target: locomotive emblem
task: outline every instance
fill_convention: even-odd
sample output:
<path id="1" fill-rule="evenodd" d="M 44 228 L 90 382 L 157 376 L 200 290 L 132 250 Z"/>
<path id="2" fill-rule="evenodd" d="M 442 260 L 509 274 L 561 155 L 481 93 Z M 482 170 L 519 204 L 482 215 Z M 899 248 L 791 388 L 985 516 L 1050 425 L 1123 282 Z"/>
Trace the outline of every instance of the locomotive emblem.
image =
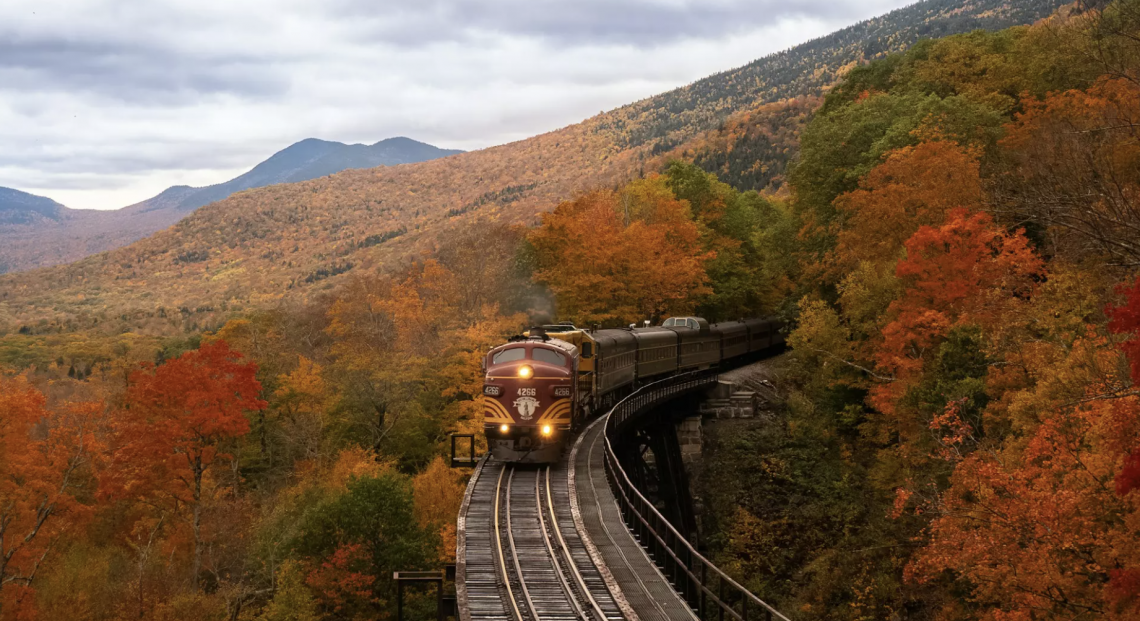
<path id="1" fill-rule="evenodd" d="M 529 396 L 520 396 L 513 402 L 519 413 L 521 419 L 525 421 L 531 420 L 540 404 L 536 398 Z"/>

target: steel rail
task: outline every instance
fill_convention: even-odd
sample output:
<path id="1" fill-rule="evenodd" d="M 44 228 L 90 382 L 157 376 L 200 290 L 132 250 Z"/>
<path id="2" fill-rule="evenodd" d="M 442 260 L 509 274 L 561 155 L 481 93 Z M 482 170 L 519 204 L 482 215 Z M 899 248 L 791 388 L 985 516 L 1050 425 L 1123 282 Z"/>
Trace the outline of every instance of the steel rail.
<path id="1" fill-rule="evenodd" d="M 543 542 L 549 556 L 556 575 L 563 589 L 577 616 L 584 621 L 589 621 L 585 611 L 566 578 L 557 555 L 554 550 L 547 529 L 547 522 L 544 514 L 541 490 L 541 475 L 536 475 L 534 493 L 540 532 L 542 536 Z M 547 477 L 547 485 L 549 485 L 549 467 L 546 467 Z M 551 505 L 551 521 L 556 522 Z"/>
<path id="2" fill-rule="evenodd" d="M 511 490 L 513 486 L 513 480 L 516 469 L 511 467 L 507 482 L 508 491 L 505 505 L 507 536 L 516 576 L 532 621 L 541 621 L 528 588 L 521 566 L 515 542 L 511 513 Z"/>
<path id="3" fill-rule="evenodd" d="M 516 621 L 526 621 L 519 608 L 512 588 L 502 544 L 502 533 L 500 523 L 500 502 L 503 478 L 508 468 L 504 467 L 500 471 L 495 493 L 493 510 L 494 514 L 494 534 L 498 555 L 502 584 L 507 592 L 510 605 Z M 510 499 L 508 492 L 507 503 Z M 517 557 L 515 561 L 517 568 Z"/>
<path id="4" fill-rule="evenodd" d="M 708 602 L 717 605 L 719 619 L 723 621 L 726 614 L 736 621 L 748 621 L 749 602 L 769 620 L 789 621 L 787 617 L 739 584 L 702 555 L 687 540 L 634 485 L 618 460 L 613 444 L 621 430 L 636 416 L 641 416 L 658 404 L 717 381 L 715 370 L 674 376 L 645 385 L 618 402 L 608 413 L 603 432 L 605 448 L 605 472 L 627 526 L 635 533 L 646 548 L 651 546 L 654 558 L 701 617 L 705 619 Z M 740 612 L 727 598 L 726 591 L 738 595 Z M 711 587 L 714 579 L 718 588 L 715 592 Z"/>
<path id="5" fill-rule="evenodd" d="M 578 588 L 579 592 L 583 593 L 596 617 L 597 621 L 607 621 L 607 617 L 594 597 L 584 579 L 573 558 L 565 541 L 555 513 L 550 477 L 551 468 L 547 466 L 545 470 L 545 483 L 547 506 L 549 512 L 551 525 L 566 564 Z M 583 610 L 583 619 L 587 618 Z"/>

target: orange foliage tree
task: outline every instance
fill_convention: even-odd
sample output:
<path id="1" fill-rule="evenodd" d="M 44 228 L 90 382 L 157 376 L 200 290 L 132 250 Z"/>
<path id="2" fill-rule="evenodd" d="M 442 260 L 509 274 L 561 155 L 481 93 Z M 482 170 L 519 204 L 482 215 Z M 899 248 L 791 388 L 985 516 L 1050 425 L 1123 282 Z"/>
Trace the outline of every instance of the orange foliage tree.
<path id="1" fill-rule="evenodd" d="M 89 514 L 91 507 L 77 498 L 91 480 L 91 465 L 101 446 L 98 432 L 103 406 L 95 403 L 69 404 L 58 412 L 45 409 L 45 397 L 22 377 L 7 379 L 0 377 L 0 618 L 20 618 L 32 613 L 31 587 L 37 571 L 61 536 Z"/>
<path id="2" fill-rule="evenodd" d="M 1140 84 L 1132 77 L 1106 77 L 1087 89 L 1053 93 L 1041 101 L 1026 101 L 1026 111 L 1007 127 L 1007 136 L 1001 143 L 1012 166 L 1004 185 L 1003 204 L 1015 217 L 1032 219 L 1053 228 L 1060 236 L 1058 252 L 1065 254 L 1097 254 L 1127 266 L 1140 265 L 1140 151 L 1137 131 L 1140 126 Z"/>
<path id="3" fill-rule="evenodd" d="M 256 378 L 256 364 L 246 362 L 222 340 L 202 346 L 160 366 L 147 365 L 132 375 L 124 400 L 117 433 L 113 475 L 108 481 L 107 491 L 113 496 L 137 498 L 164 514 L 174 515 L 189 525 L 193 541 L 192 582 L 198 588 L 205 542 L 202 521 L 203 511 L 218 491 L 218 484 L 208 476 L 219 462 L 230 457 L 225 451 L 226 443 L 249 432 L 250 424 L 244 413 L 263 409 L 267 403 L 259 398 L 261 387 Z"/>
<path id="4" fill-rule="evenodd" d="M 279 386 L 274 392 L 276 410 L 280 410 L 287 443 L 293 446 L 297 455 L 320 466 L 325 456 L 322 445 L 329 423 L 326 404 L 330 399 L 330 389 L 322 375 L 322 366 L 299 354 L 297 368 L 290 373 L 278 377 Z"/>
<path id="5" fill-rule="evenodd" d="M 1140 480 L 1140 395 L 1135 386 L 1140 377 L 1140 286 L 1121 288 L 1125 303 L 1108 307 L 1108 330 L 1125 336 L 1124 342 L 1114 343 L 1090 326 L 1072 342 L 1050 339 L 1025 343 L 1006 353 L 1007 368 L 990 369 L 987 390 L 1002 398 L 987 409 L 986 422 L 1010 425 L 1014 432 L 1001 441 L 978 444 L 986 450 L 962 451 L 964 445 L 983 436 L 976 423 L 959 418 L 953 404 L 929 423 L 930 430 L 943 444 L 937 455 L 955 465 L 948 489 L 919 503 L 920 510 L 935 517 L 929 528 L 930 543 L 919 551 L 906 568 L 907 579 L 920 583 L 947 579 L 965 587 L 973 617 L 989 621 L 1024 621 L 1052 618 L 1135 619 L 1140 613 L 1140 494 L 1135 493 Z M 963 299 L 960 293 L 970 288 L 958 285 L 937 292 L 944 300 Z M 942 618 L 960 618 L 967 610 L 957 602 L 942 611 Z M 1026 292 L 1006 286 L 1003 301 L 1025 297 Z M 1042 329 L 1043 323 L 1023 317 L 1020 321 Z M 974 316 L 986 317 L 975 304 L 970 309 Z M 899 506 L 907 505 L 909 494 L 903 494 Z M 1019 320 L 1000 322 L 1012 327 Z"/>
<path id="6" fill-rule="evenodd" d="M 877 367 L 896 381 L 876 385 L 871 392 L 871 401 L 881 412 L 893 412 L 897 401 L 922 371 L 936 344 L 955 326 L 968 324 L 991 325 L 1032 291 L 1035 276 L 1042 272 L 1043 265 L 1020 232 L 1008 233 L 994 225 L 989 215 L 959 208 L 950 211 L 944 224 L 937 227 L 923 226 L 906 242 L 907 258 L 898 264 L 896 274 L 908 287 L 890 307 L 894 319 L 884 327 L 876 356 Z"/>
<path id="7" fill-rule="evenodd" d="M 559 315 L 582 324 L 616 324 L 647 319 L 656 322 L 668 315 L 691 312 L 702 297 L 710 293 L 705 265 L 716 253 L 702 249 L 699 227 L 693 220 L 687 201 L 677 200 L 659 175 L 631 183 L 623 192 L 596 191 L 559 205 L 554 212 L 544 215 L 542 225 L 528 237 L 537 257 L 536 281 L 543 283 L 554 293 Z"/>
<path id="8" fill-rule="evenodd" d="M 477 269 L 466 275 L 462 265 L 452 269 L 433 259 L 412 265 L 402 276 L 359 280 L 330 307 L 328 333 L 337 340 L 331 349 L 336 364 L 344 371 L 351 389 L 371 411 L 364 425 L 372 437 L 372 447 L 378 450 L 403 421 L 425 414 L 417 401 L 427 387 L 447 399 L 444 412 L 432 412 L 445 429 L 474 425 L 482 420 L 478 399 L 482 391 L 481 357 L 488 349 L 519 329 L 526 319 L 522 314 L 503 314 L 498 303 L 488 297 L 487 291 L 503 281 L 480 277 Z M 467 278 L 481 282 L 483 290 L 463 281 Z"/>
<path id="9" fill-rule="evenodd" d="M 860 189 L 839 196 L 834 202 L 845 219 L 839 235 L 837 251 L 841 268 L 845 271 L 853 270 L 861 260 L 879 263 L 897 260 L 904 242 L 922 226 L 936 226 L 942 224 L 949 210 L 956 208 L 976 209 L 982 202 L 983 196 L 976 153 L 950 141 L 934 141 L 900 149 L 890 153 L 882 164 L 874 168 L 860 183 Z"/>
<path id="10" fill-rule="evenodd" d="M 957 458 L 950 489 L 922 508 L 936 517 L 930 527 L 931 543 L 919 552 L 906 571 L 909 579 L 924 583 L 943 577 L 960 580 L 968 589 L 971 605 L 985 621 L 1021 621 L 1068 618 L 1136 619 L 1140 609 L 1140 495 L 1111 485 L 1140 431 L 1140 401 L 1135 394 L 1120 393 L 1120 377 L 1094 377 L 1115 366 L 1120 354 L 1102 337 L 1093 337 L 1075 342 L 1069 355 L 1060 357 L 1059 363 L 1036 371 L 1056 380 L 1019 393 L 1016 401 L 1029 403 L 1036 422 L 1023 436 L 1014 436 L 998 447 Z M 1086 385 L 1073 399 L 1066 387 Z M 946 610 L 944 618 L 955 618 L 963 611 Z"/>

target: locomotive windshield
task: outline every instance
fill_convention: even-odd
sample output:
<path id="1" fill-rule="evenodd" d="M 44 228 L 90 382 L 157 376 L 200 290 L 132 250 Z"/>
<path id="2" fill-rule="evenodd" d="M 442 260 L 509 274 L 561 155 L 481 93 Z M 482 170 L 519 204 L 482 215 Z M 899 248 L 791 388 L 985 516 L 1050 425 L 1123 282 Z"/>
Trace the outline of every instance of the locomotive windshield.
<path id="1" fill-rule="evenodd" d="M 532 356 L 534 360 L 560 366 L 566 366 L 566 357 L 561 353 L 548 349 L 536 347 L 532 351 Z"/>
<path id="2" fill-rule="evenodd" d="M 567 367 L 567 359 L 565 354 L 552 349 L 537 346 L 532 348 L 529 358 L 539 362 L 560 366 Z M 526 346 L 520 346 L 504 349 L 494 353 L 491 359 L 491 364 L 497 364 L 516 361 L 523 360 L 528 358 Z"/>
<path id="3" fill-rule="evenodd" d="M 492 364 L 497 364 L 525 359 L 526 355 L 525 347 L 520 346 L 520 347 L 505 349 L 495 353 L 492 358 Z"/>

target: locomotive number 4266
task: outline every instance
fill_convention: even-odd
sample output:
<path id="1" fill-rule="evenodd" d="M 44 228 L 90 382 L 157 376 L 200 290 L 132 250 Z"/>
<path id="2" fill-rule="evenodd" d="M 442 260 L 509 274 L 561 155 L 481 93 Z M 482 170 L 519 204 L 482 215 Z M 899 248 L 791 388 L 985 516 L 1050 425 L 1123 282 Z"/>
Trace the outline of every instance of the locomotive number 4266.
<path id="1" fill-rule="evenodd" d="M 530 387 L 532 388 L 518 388 L 518 396 L 536 396 L 536 388 Z"/>

